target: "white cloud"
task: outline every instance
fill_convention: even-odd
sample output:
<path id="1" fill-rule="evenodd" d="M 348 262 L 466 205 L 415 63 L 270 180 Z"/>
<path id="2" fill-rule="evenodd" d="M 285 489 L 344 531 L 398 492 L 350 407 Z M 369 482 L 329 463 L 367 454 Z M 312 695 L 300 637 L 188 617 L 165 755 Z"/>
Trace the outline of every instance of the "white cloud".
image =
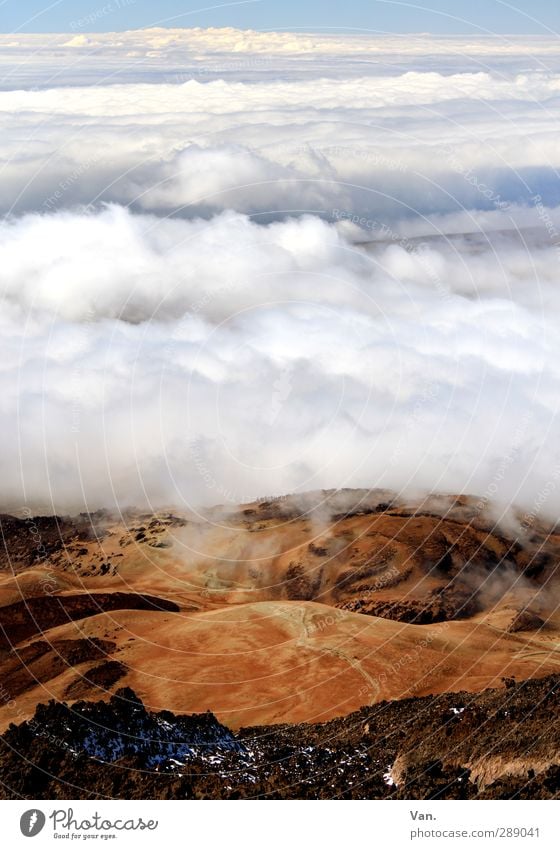
<path id="1" fill-rule="evenodd" d="M 0 106 L 6 128 L 0 141 L 1 206 L 0 405 L 4 505 L 58 510 L 129 504 L 211 503 L 320 487 L 379 486 L 477 492 L 531 508 L 547 492 L 539 511 L 553 514 L 560 507 L 557 405 L 560 394 L 558 240 L 560 233 L 557 129 L 560 107 L 560 62 L 556 43 L 542 39 L 495 40 L 358 38 L 200 30 L 86 35 L 77 24 L 71 35 L 0 37 L 0 68 L 4 68 Z"/>
<path id="2" fill-rule="evenodd" d="M 539 191 L 552 206 L 560 203 L 556 170 L 560 165 L 556 132 L 560 113 L 560 73 L 536 66 L 528 72 L 504 73 L 487 68 L 452 74 L 438 70 L 345 77 L 345 64 L 335 53 L 331 70 L 339 68 L 339 77 L 317 77 L 309 65 L 294 78 L 252 81 L 189 78 L 171 71 L 165 83 L 74 86 L 0 92 L 0 110 L 7 125 L 1 141 L 3 193 L 0 206 L 3 211 L 48 210 L 103 200 L 133 205 L 143 210 L 187 215 L 208 214 L 231 207 L 250 214 L 302 210 L 326 213 L 343 204 L 350 210 L 401 218 L 404 213 L 447 211 L 466 208 L 491 209 L 498 203 L 522 203 Z"/>
<path id="3" fill-rule="evenodd" d="M 3 495 L 13 505 L 27 500 L 61 509 L 114 504 L 240 501 L 254 496 L 316 487 L 376 485 L 485 492 L 512 450 L 516 455 L 493 494 L 530 505 L 558 461 L 557 407 L 560 394 L 560 353 L 556 330 L 560 308 L 556 282 L 558 258 L 552 245 L 538 249 L 538 269 L 519 239 L 498 232 L 490 243 L 457 244 L 444 240 L 356 248 L 333 227 L 312 217 L 260 227 L 241 214 L 226 213 L 208 222 L 157 219 L 112 207 L 98 214 L 31 216 L 4 224 L 0 231 L 0 257 L 5 283 L 0 359 Z M 560 499 L 552 495 L 545 509 L 557 509 Z"/>

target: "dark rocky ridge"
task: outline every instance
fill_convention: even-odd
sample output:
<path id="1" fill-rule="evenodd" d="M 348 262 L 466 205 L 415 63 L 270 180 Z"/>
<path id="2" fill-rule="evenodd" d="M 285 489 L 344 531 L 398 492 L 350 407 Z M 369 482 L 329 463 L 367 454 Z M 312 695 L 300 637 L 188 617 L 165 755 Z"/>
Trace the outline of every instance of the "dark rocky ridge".
<path id="1" fill-rule="evenodd" d="M 22 518 L 7 514 L 0 514 L 0 569 L 16 572 L 37 564 L 77 542 L 101 541 L 105 535 L 103 524 L 108 516 L 104 511 L 90 514 L 82 514 L 76 517 L 38 516 Z"/>
<path id="2" fill-rule="evenodd" d="M 121 690 L 108 702 L 40 705 L 33 720 L 11 727 L 0 740 L 0 795 L 4 798 L 243 798 L 467 799 L 560 798 L 560 675 L 519 683 L 508 680 L 505 688 L 384 702 L 321 725 L 290 725 L 242 729 L 236 736 L 209 714 L 178 717 L 169 712 L 149 713 L 130 689 Z"/>
<path id="3" fill-rule="evenodd" d="M 12 698 L 17 697 L 31 688 L 40 680 L 45 682 L 64 672 L 67 667 L 75 667 L 86 662 L 105 661 L 107 654 L 115 649 L 115 644 L 110 641 L 93 638 L 74 640 L 55 640 L 51 642 L 39 640 L 9 653 L 2 663 L 2 685 Z"/>
<path id="4" fill-rule="evenodd" d="M 3 739 L 0 775 L 6 796 L 164 798 L 202 797 L 351 798 L 548 797 L 558 794 L 557 678 L 517 685 L 513 679 L 556 673 L 557 598 L 560 586 L 560 536 L 557 526 L 497 527 L 471 497 L 431 497 L 418 505 L 402 504 L 385 492 L 343 491 L 271 500 L 215 513 L 224 526 L 214 540 L 215 526 L 168 514 L 112 516 L 102 511 L 77 517 L 1 518 L 0 570 L 5 586 L 0 614 L 0 657 L 5 727 L 15 716 L 7 701 L 16 699 L 20 721 L 52 694 L 59 700 L 106 699 L 127 682 L 155 706 L 172 706 L 178 715 L 147 712 L 131 692 L 110 701 L 40 706 L 35 719 L 12 728 Z M 236 691 L 237 681 L 252 680 L 252 669 L 238 666 L 249 645 L 272 644 L 266 660 L 270 670 L 295 661 L 281 651 L 295 636 L 285 625 L 288 605 L 305 624 L 298 652 L 320 649 L 321 683 L 302 709 L 295 700 L 289 712 L 251 713 L 253 704 L 269 705 L 269 693 Z M 196 626 L 221 607 L 232 630 L 221 650 L 224 667 L 206 689 L 173 688 L 173 682 L 195 680 L 187 659 L 216 648 L 217 630 L 203 646 L 197 642 Z M 384 648 L 375 664 L 376 641 L 388 640 L 387 619 L 400 621 L 398 652 L 391 654 L 387 689 L 372 696 L 361 680 L 332 691 L 340 659 L 365 679 L 379 681 L 389 660 Z M 270 725 L 338 715 L 330 705 L 344 703 L 351 685 L 359 695 L 345 710 L 379 699 L 392 699 L 321 725 Z M 150 689 L 154 665 L 167 663 L 174 634 L 186 648 L 180 674 L 169 664 L 160 682 Z M 211 528 L 208 563 L 182 560 L 183 543 L 206 533 Z M 464 681 L 460 662 L 433 635 L 432 623 L 446 623 L 472 675 Z M 231 725 L 261 725 L 233 734 L 210 715 L 191 715 L 211 707 Z M 380 618 L 363 641 L 356 637 L 366 626 L 351 621 L 354 612 Z M 499 664 L 477 637 L 479 626 L 498 641 Z M 147 629 L 165 623 L 167 643 L 153 649 Z M 288 700 L 295 682 L 283 679 L 275 696 Z M 509 676 L 506 689 L 479 692 L 485 686 L 495 686 L 500 675 Z M 252 548 L 271 553 L 264 563 L 252 561 Z M 352 639 L 351 657 L 339 657 L 338 646 Z M 266 620 L 279 629 L 262 627 L 261 602 L 268 604 Z M 124 612 L 110 627 L 101 612 Z M 242 628 L 243 654 L 230 651 Z M 479 693 L 446 693 L 459 678 L 461 688 Z M 238 558 L 237 540 L 247 545 L 247 557 Z M 442 673 L 421 688 L 433 668 Z"/>
<path id="5" fill-rule="evenodd" d="M 178 612 L 179 608 L 175 603 L 168 600 L 135 593 L 112 592 L 110 593 L 92 593 L 76 595 L 50 596 L 39 598 L 32 598 L 0 608 L 0 648 L 9 648 L 33 635 L 73 620 L 95 615 L 102 612 L 126 609 L 137 610 L 154 610 Z"/>

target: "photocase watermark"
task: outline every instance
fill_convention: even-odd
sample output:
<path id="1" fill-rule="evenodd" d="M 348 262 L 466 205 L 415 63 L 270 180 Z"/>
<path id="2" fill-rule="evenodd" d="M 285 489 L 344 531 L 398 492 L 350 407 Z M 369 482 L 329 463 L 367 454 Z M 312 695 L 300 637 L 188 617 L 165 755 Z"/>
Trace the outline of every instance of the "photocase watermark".
<path id="1" fill-rule="evenodd" d="M 525 532 L 530 531 L 531 527 L 542 511 L 552 494 L 557 490 L 560 477 L 560 463 L 555 466 L 552 473 L 535 498 L 530 511 L 524 514 L 521 524 L 521 529 Z"/>
<path id="2" fill-rule="evenodd" d="M 313 621 L 309 623 L 305 623 L 304 628 L 306 637 L 313 636 L 320 634 L 327 629 L 341 620 L 344 619 L 345 615 L 344 611 L 337 609 L 333 609 L 328 613 L 314 617 Z"/>
<path id="3" fill-rule="evenodd" d="M 35 837 L 41 832 L 45 825 L 46 821 L 46 816 L 40 809 L 32 809 L 25 812 L 22 815 L 20 819 L 20 830 L 23 835 L 29 837 Z"/>
<path id="4" fill-rule="evenodd" d="M 491 481 L 486 488 L 484 493 L 478 498 L 474 507 L 477 512 L 483 511 L 491 499 L 495 499 L 499 491 L 499 485 L 503 481 L 507 471 L 514 463 L 521 449 L 529 424 L 534 420 L 534 413 L 529 412 L 522 417 L 514 434 L 514 437 L 508 450 L 501 458 Z"/>
<path id="5" fill-rule="evenodd" d="M 481 181 L 471 168 L 465 167 L 459 160 L 454 149 L 450 145 L 441 149 L 448 163 L 453 171 L 459 175 L 470 185 L 474 188 L 487 200 L 500 210 L 506 210 L 510 209 L 510 204 L 502 199 L 499 193 L 486 183 Z"/>
<path id="6" fill-rule="evenodd" d="M 216 497 L 230 503 L 246 503 L 254 500 L 253 495 L 232 490 L 218 481 L 208 465 L 205 455 L 204 439 L 201 437 L 196 437 L 189 444 L 189 453 L 192 459 L 194 467 L 208 490 L 216 493 Z"/>
<path id="7" fill-rule="evenodd" d="M 394 565 L 381 575 L 375 578 L 374 582 L 365 593 L 361 595 L 361 599 L 367 602 L 369 600 L 378 592 L 383 589 L 391 586 L 403 579 L 403 575 L 399 569 Z"/>
<path id="8" fill-rule="evenodd" d="M 368 218 L 347 210 L 341 210 L 336 208 L 332 210 L 331 217 L 338 221 L 348 221 L 358 226 L 363 229 L 374 231 L 378 229 L 380 225 L 377 220 Z"/>
<path id="9" fill-rule="evenodd" d="M 47 560 L 49 555 L 48 551 L 43 541 L 43 537 L 31 510 L 27 507 L 23 507 L 21 511 L 35 547 L 35 556 L 39 562 L 43 562 Z M 59 589 L 58 581 L 55 575 L 49 572 L 47 575 L 42 577 L 38 584 L 38 589 L 46 595 L 51 595 Z"/>
<path id="10" fill-rule="evenodd" d="M 33 717 L 29 718 L 25 711 L 20 708 L 17 700 L 14 696 L 4 685 L 0 683 L 0 708 L 7 708 L 14 716 L 14 722 L 21 724 L 25 722 L 29 731 L 35 735 L 44 739 L 50 744 L 59 748 L 71 751 L 68 741 L 49 732 Z"/>
<path id="11" fill-rule="evenodd" d="M 70 429 L 72 434 L 79 434 L 81 431 L 81 422 L 84 398 L 87 396 L 87 383 L 84 379 L 84 368 L 80 365 L 75 365 L 69 376 L 69 384 L 72 389 L 71 395 L 70 422 Z M 88 340 L 91 336 L 93 327 L 95 320 L 95 312 L 90 308 L 76 330 L 76 339 L 79 343 L 82 350 L 86 349 Z"/>
<path id="12" fill-rule="evenodd" d="M 125 819 L 118 818 L 113 820 L 105 818 L 96 811 L 91 816 L 79 819 L 74 816 L 74 811 L 72 807 L 65 809 L 56 809 L 48 816 L 52 821 L 52 826 L 55 833 L 59 831 L 66 832 L 74 836 L 74 832 L 103 832 L 107 833 L 113 831 L 142 831 L 146 830 L 153 831 L 158 828 L 158 820 L 145 820 L 141 817 Z"/>
<path id="13" fill-rule="evenodd" d="M 373 599 L 376 593 L 383 589 L 393 586 L 406 578 L 410 572 L 410 568 L 405 569 L 402 573 L 394 564 L 388 570 L 384 571 L 382 575 L 378 576 L 366 591 L 360 593 L 359 599 L 352 601 L 346 602 L 343 609 L 355 612 L 361 612 L 363 606 Z M 369 566 L 368 561 L 363 566 Z"/>
<path id="14" fill-rule="evenodd" d="M 103 6 L 98 7 L 94 10 L 81 18 L 71 21 L 69 26 L 72 32 L 75 32 L 86 29 L 98 21 L 123 9 L 127 9 L 136 4 L 136 0 L 111 0 Z"/>
<path id="15" fill-rule="evenodd" d="M 388 466 L 394 466 L 402 457 L 405 451 L 405 445 L 409 445 L 411 436 L 416 427 L 428 419 L 428 404 L 439 396 L 440 387 L 434 383 L 429 383 L 422 391 L 420 395 L 415 402 L 411 414 L 406 417 L 405 431 L 394 448 L 388 461 Z"/>
<path id="16" fill-rule="evenodd" d="M 226 61 L 220 61 L 215 65 L 198 65 L 194 64 L 188 71 L 184 71 L 164 77 L 164 82 L 168 84 L 173 84 L 180 85 L 194 81 L 199 77 L 208 78 L 217 77 L 221 74 L 225 74 L 252 70 L 260 70 L 274 67 L 272 58 L 267 56 L 249 56 L 242 59 L 229 59 Z"/>
<path id="17" fill-rule="evenodd" d="M 535 207 L 539 219 L 544 226 L 547 232 L 549 237 L 553 243 L 554 248 L 558 258 L 560 261 L 560 233 L 552 218 L 549 210 L 544 206 L 542 196 L 539 194 L 532 196 L 532 201 Z"/>
<path id="18" fill-rule="evenodd" d="M 56 190 L 50 196 L 43 201 L 43 207 L 48 211 L 54 211 L 64 196 L 80 179 L 86 172 L 100 161 L 101 156 L 96 156 L 85 160 L 75 167 L 69 175 L 58 182 Z"/>
<path id="19" fill-rule="evenodd" d="M 73 808 L 55 809 L 47 816 L 50 821 L 54 838 L 87 839 L 100 838 L 105 840 L 116 836 L 111 832 L 150 831 L 155 831 L 159 824 L 158 820 L 135 817 L 110 819 L 100 814 L 96 811 L 88 817 L 75 816 Z M 30 837 L 35 837 L 42 831 L 47 822 L 47 817 L 42 810 L 34 808 L 26 811 L 20 816 L 20 829 L 23 836 Z"/>
<path id="20" fill-rule="evenodd" d="M 283 409 L 293 392 L 293 378 L 296 366 L 289 365 L 280 370 L 265 397 L 254 403 L 254 415 L 264 424 L 265 428 L 258 438 L 254 437 L 253 444 L 255 448 L 260 447 L 266 441 L 266 428 L 273 428 L 277 425 Z M 208 490 L 214 490 L 219 497 L 231 502 L 241 503 L 255 500 L 255 493 L 247 493 L 235 492 L 219 482 L 209 466 L 207 458 L 207 450 L 208 442 L 204 437 L 200 436 L 193 439 L 189 445 L 189 453 L 192 459 L 194 467 Z M 260 498 L 265 501 L 273 499 Z"/>
<path id="21" fill-rule="evenodd" d="M 164 349 L 163 354 L 163 358 L 165 362 L 172 360 L 172 356 L 174 351 L 177 347 L 184 331 L 188 329 L 193 319 L 204 313 L 207 308 L 224 294 L 233 293 L 236 291 L 236 281 L 229 279 L 223 283 L 216 287 L 203 293 L 200 297 L 190 303 L 183 314 L 180 320 L 175 327 L 174 334 L 169 340 Z"/>
<path id="22" fill-rule="evenodd" d="M 284 405 L 292 393 L 293 383 L 293 366 L 288 366 L 282 370 L 273 384 L 273 389 L 272 396 L 266 410 L 264 417 L 265 423 L 272 427 L 276 422 L 281 412 Z"/>
<path id="23" fill-rule="evenodd" d="M 403 173 L 407 171 L 407 167 L 402 160 L 396 160 L 378 151 L 373 151 L 363 148 L 345 145 L 317 146 L 307 143 L 290 148 L 293 153 L 308 154 L 314 154 L 318 153 L 329 158 L 340 158 L 353 159 L 374 166 L 381 168 L 387 171 L 397 171 Z"/>
<path id="24" fill-rule="evenodd" d="M 431 644 L 437 638 L 449 627 L 449 622 L 443 622 L 427 632 L 425 636 L 420 639 L 413 648 L 401 655 L 399 659 L 393 662 L 382 672 L 370 679 L 369 685 L 365 685 L 357 692 L 361 696 L 372 699 L 378 697 L 384 684 L 401 673 L 403 669 L 417 663 L 422 654 Z M 420 680 L 412 681 L 406 689 L 406 693 L 412 695 L 423 688 L 421 682 L 428 674 L 433 675 L 434 670 L 430 670 Z"/>
<path id="25" fill-rule="evenodd" d="M 452 294 L 449 289 L 443 282 L 440 275 L 437 271 L 431 258 L 431 248 L 424 242 L 410 244 L 410 252 L 416 256 L 427 277 L 435 290 L 442 301 L 447 301 L 452 298 Z"/>
<path id="26" fill-rule="evenodd" d="M 452 295 L 449 289 L 444 283 L 433 261 L 432 250 L 426 242 L 419 242 L 406 236 L 404 236 L 387 224 L 376 219 L 370 219 L 347 210 L 341 210 L 335 207 L 330 214 L 333 219 L 339 221 L 348 221 L 363 229 L 376 233 L 381 241 L 387 241 L 397 245 L 415 257 L 426 276 L 440 298 L 444 301 L 451 299 Z"/>

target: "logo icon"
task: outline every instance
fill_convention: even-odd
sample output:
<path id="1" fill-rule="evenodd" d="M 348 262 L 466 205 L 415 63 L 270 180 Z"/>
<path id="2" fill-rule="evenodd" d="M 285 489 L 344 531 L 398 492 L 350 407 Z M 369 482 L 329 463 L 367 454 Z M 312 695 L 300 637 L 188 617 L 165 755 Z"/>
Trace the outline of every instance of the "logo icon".
<path id="1" fill-rule="evenodd" d="M 40 810 L 36 809 L 32 809 L 25 812 L 20 819 L 20 828 L 23 835 L 29 837 L 33 837 L 39 834 L 45 825 L 46 819 L 45 814 Z"/>

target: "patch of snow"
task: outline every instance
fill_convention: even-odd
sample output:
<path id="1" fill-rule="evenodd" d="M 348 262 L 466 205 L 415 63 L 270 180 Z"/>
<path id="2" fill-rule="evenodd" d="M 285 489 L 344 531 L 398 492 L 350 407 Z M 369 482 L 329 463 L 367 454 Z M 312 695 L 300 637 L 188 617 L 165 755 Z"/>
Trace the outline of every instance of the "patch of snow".
<path id="1" fill-rule="evenodd" d="M 385 783 L 389 786 L 395 786 L 396 784 L 392 775 L 392 768 L 393 767 L 389 766 L 387 768 L 387 772 L 383 774 L 383 779 Z"/>

